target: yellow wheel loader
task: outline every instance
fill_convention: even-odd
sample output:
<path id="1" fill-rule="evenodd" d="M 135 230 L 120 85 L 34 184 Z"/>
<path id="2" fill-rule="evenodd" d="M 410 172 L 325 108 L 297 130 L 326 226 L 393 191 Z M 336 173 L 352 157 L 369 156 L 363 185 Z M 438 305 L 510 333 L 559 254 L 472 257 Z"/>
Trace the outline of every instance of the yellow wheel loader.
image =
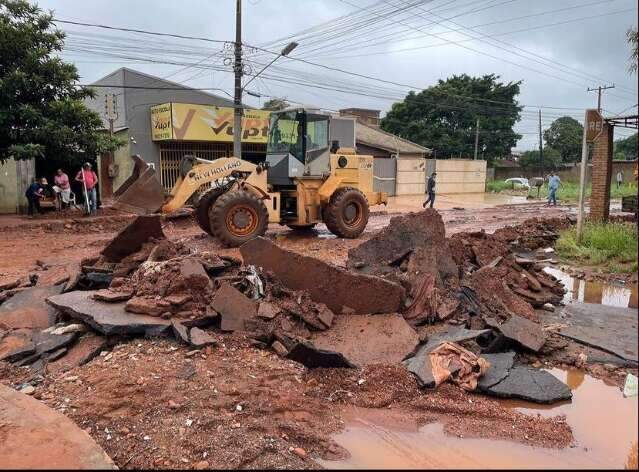
<path id="1" fill-rule="evenodd" d="M 294 229 L 309 229 L 322 220 L 330 231 L 339 237 L 356 238 L 364 231 L 368 221 L 370 205 L 387 204 L 387 193 L 373 191 L 373 156 L 357 155 L 352 148 L 340 148 L 336 140 L 329 146 L 329 116 L 299 109 L 271 113 L 266 161 L 256 165 L 235 157 L 223 158 L 211 161 L 186 155 L 180 164 L 180 176 L 167 197 L 152 167 L 147 165 L 139 156 L 133 156 L 135 167 L 132 175 L 115 193 L 115 207 L 138 214 L 175 212 L 190 200 L 194 202 L 196 219 L 201 228 L 227 246 L 234 247 L 265 233 L 269 223 L 278 223 Z"/>

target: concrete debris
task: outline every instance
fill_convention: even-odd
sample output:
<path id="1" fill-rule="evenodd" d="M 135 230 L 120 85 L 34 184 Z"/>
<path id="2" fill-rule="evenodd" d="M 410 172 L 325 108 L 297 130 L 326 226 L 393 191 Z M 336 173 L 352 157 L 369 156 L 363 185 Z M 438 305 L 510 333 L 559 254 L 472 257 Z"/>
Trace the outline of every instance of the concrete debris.
<path id="1" fill-rule="evenodd" d="M 129 300 L 133 295 L 133 291 L 117 291 L 110 289 L 104 289 L 100 290 L 97 290 L 92 297 L 96 300 L 113 303 L 115 303 Z"/>
<path id="2" fill-rule="evenodd" d="M 55 323 L 56 315 L 54 310 L 46 304 L 45 299 L 50 296 L 62 293 L 63 285 L 58 286 L 32 287 L 18 292 L 0 306 L 0 328 L 5 329 L 36 328 L 47 328 Z"/>
<path id="3" fill-rule="evenodd" d="M 411 326 L 399 314 L 390 314 L 386 315 L 364 315 L 336 316 L 332 329 L 312 334 L 312 343 L 318 348 L 342 353 L 352 362 L 361 367 L 367 365 L 382 363 L 399 363 L 414 351 L 419 342 L 419 336 Z"/>
<path id="4" fill-rule="evenodd" d="M 390 313 L 399 311 L 405 292 L 400 285 L 377 277 L 356 274 L 316 259 L 285 250 L 277 246 L 267 239 L 260 237 L 246 243 L 239 249 L 246 264 L 251 264 L 270 271 L 290 289 L 307 291 L 313 300 L 325 304 L 335 313 L 351 312 L 355 314 Z M 352 296 L 357 293 L 357 297 Z"/>
<path id="5" fill-rule="evenodd" d="M 288 351 L 284 345 L 280 342 L 276 340 L 272 343 L 271 347 L 278 355 L 282 357 L 286 357 L 288 353 Z"/>
<path id="6" fill-rule="evenodd" d="M 107 348 L 108 344 L 106 338 L 92 334 L 88 334 L 79 339 L 75 344 L 67 349 L 66 355 L 55 361 L 48 364 L 47 369 L 52 372 L 65 372 L 79 366 L 86 364 L 98 356 L 101 351 Z"/>
<path id="7" fill-rule="evenodd" d="M 489 363 L 484 359 L 454 343 L 446 342 L 441 344 L 429 353 L 429 358 L 433 377 L 436 387 L 447 380 L 451 381 L 465 390 L 473 392 L 476 388 L 479 377 L 483 375 L 489 367 Z"/>
<path id="8" fill-rule="evenodd" d="M 161 225 L 160 215 L 147 215 L 143 216 L 139 216 L 132 221 L 119 232 L 115 238 L 113 238 L 101 252 L 107 261 L 112 262 L 119 262 L 127 256 L 137 251 L 142 247 L 143 243 L 147 242 L 150 238 L 161 239 L 165 238 Z"/>
<path id="9" fill-rule="evenodd" d="M 190 342 L 188 328 L 178 321 L 172 321 L 172 327 L 175 338 L 187 344 Z"/>
<path id="10" fill-rule="evenodd" d="M 352 368 L 357 367 L 341 353 L 317 348 L 312 343 L 305 341 L 300 341 L 295 343 L 286 356 L 289 359 L 300 363 L 309 368 L 325 367 L 326 368 Z"/>
<path id="11" fill-rule="evenodd" d="M 164 313 L 171 304 L 165 300 L 158 300 L 153 297 L 137 297 L 137 296 L 128 300 L 125 305 L 125 310 L 129 312 L 151 316 L 158 317 Z M 167 306 L 165 306 L 162 302 L 166 302 Z"/>
<path id="12" fill-rule="evenodd" d="M 261 302 L 258 309 L 257 316 L 264 319 L 269 320 L 275 318 L 279 314 L 281 310 L 273 304 L 268 302 Z"/>
<path id="13" fill-rule="evenodd" d="M 257 304 L 227 282 L 223 282 L 211 302 L 211 307 L 221 316 L 221 327 L 222 331 L 241 331 L 245 329 L 244 322 L 256 316 L 257 312 Z"/>
<path id="14" fill-rule="evenodd" d="M 490 386 L 483 386 L 480 382 L 480 387 L 481 391 L 489 395 L 504 398 L 515 398 L 530 401 L 537 403 L 549 404 L 564 400 L 568 400 L 572 398 L 572 394 L 569 387 L 550 373 L 545 371 L 536 369 L 526 366 L 516 366 L 511 368 L 507 376 L 500 381 Z"/>
<path id="15" fill-rule="evenodd" d="M 48 303 L 72 318 L 82 321 L 98 332 L 105 335 L 128 334 L 139 334 L 149 336 L 155 336 L 166 334 L 171 328 L 171 322 L 158 317 L 131 313 L 126 311 L 124 303 L 108 303 L 97 301 L 92 298 L 94 292 L 88 291 L 75 291 L 47 298 Z"/>
<path id="16" fill-rule="evenodd" d="M 191 345 L 197 348 L 199 348 L 211 345 L 215 345 L 217 342 L 214 338 L 204 331 L 196 327 L 191 328 L 189 335 Z"/>
<path id="17" fill-rule="evenodd" d="M 88 469 L 113 470 L 117 469 L 114 463 L 89 435 L 63 414 L 48 407 L 42 402 L 0 384 L 0 424 L 11 434 L 5 434 L 0 442 L 0 457 L 2 457 L 2 467 L 8 469 Z M 32 389 L 27 389 L 27 393 Z"/>
<path id="18" fill-rule="evenodd" d="M 180 266 L 180 274 L 184 282 L 184 284 L 192 290 L 204 290 L 210 287 L 211 282 L 204 268 L 200 262 L 193 258 L 186 258 L 181 261 Z"/>
<path id="19" fill-rule="evenodd" d="M 517 315 L 512 315 L 508 320 L 501 324 L 490 318 L 485 318 L 488 325 L 496 329 L 507 339 L 515 342 L 519 345 L 534 352 L 539 352 L 543 346 L 546 338 L 542 328 L 541 324 L 533 322 Z"/>

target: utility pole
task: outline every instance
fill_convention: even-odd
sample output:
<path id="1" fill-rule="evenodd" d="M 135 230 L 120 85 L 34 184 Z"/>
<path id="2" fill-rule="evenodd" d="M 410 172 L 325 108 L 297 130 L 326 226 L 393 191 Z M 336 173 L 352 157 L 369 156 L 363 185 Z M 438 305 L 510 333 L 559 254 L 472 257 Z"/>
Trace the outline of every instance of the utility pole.
<path id="1" fill-rule="evenodd" d="M 543 152 L 542 131 L 542 113 L 540 108 L 539 113 L 539 147 L 540 159 L 541 177 L 544 178 L 544 171 Z"/>
<path id="2" fill-rule="evenodd" d="M 598 93 L 598 101 L 597 110 L 598 110 L 600 114 L 602 110 L 601 106 L 602 92 L 604 90 L 610 89 L 614 89 L 615 88 L 615 84 L 613 84 L 609 86 L 599 86 L 595 88 L 589 88 L 586 90 L 590 92 L 593 91 L 597 91 Z"/>
<path id="3" fill-rule="evenodd" d="M 479 133 L 479 116 L 476 121 L 476 125 L 475 142 L 474 156 L 474 160 L 477 160 L 478 154 Z"/>
<path id="4" fill-rule="evenodd" d="M 242 149 L 241 143 L 242 125 L 241 126 L 242 115 L 242 43 L 241 45 L 242 35 L 241 31 L 242 23 L 241 14 L 242 0 L 236 0 L 236 36 L 234 52 L 234 73 L 235 77 L 234 90 L 234 113 L 233 136 L 233 156 L 240 159 L 242 158 Z"/>

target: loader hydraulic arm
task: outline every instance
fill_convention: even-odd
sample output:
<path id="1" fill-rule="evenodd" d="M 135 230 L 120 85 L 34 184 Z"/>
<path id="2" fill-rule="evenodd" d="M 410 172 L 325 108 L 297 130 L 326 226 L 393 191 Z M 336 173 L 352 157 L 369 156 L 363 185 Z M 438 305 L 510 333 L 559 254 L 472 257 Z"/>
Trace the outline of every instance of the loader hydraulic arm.
<path id="1" fill-rule="evenodd" d="M 265 194 L 266 190 L 266 172 L 261 170 L 261 168 L 249 162 L 233 157 L 223 158 L 212 161 L 197 160 L 195 164 L 184 176 L 179 178 L 171 191 L 169 199 L 162 205 L 161 213 L 171 213 L 181 208 L 192 195 L 197 192 L 201 186 L 235 174 L 241 174 L 247 176 L 242 180 Z"/>

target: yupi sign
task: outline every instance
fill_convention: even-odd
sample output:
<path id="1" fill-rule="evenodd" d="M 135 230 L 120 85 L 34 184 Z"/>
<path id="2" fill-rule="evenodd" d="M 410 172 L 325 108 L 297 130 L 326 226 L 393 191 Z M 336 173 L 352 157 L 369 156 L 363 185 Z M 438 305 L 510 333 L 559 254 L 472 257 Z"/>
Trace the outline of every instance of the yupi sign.
<path id="1" fill-rule="evenodd" d="M 586 110 L 586 138 L 587 142 L 594 142 L 599 136 L 603 131 L 604 120 L 599 111 L 594 109 Z"/>

